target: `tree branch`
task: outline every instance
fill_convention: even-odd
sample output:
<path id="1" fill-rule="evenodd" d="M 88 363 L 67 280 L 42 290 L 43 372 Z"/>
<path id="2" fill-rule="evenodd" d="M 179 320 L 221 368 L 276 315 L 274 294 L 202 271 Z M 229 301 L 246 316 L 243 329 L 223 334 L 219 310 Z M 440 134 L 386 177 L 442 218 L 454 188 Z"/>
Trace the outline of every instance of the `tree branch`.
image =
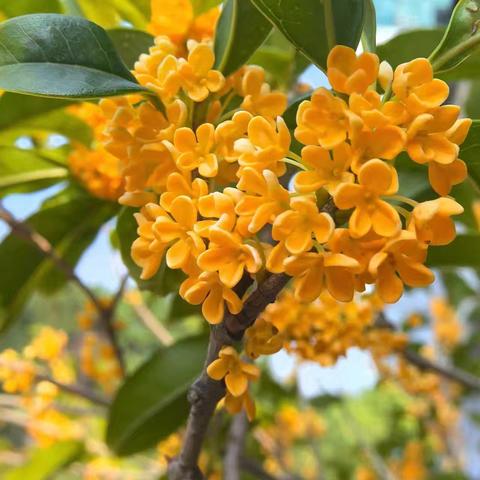
<path id="1" fill-rule="evenodd" d="M 245 439 L 248 429 L 248 420 L 244 412 L 242 412 L 234 416 L 231 424 L 224 461 L 224 476 L 230 480 L 240 480 L 240 464 L 245 444 Z"/>
<path id="2" fill-rule="evenodd" d="M 426 371 L 430 371 L 450 380 L 460 384 L 468 388 L 476 390 L 480 390 L 480 378 L 456 367 L 448 365 L 441 365 L 425 357 L 410 349 L 404 349 L 401 353 L 406 360 L 420 369 Z M 384 312 L 381 312 L 378 316 L 375 326 L 377 328 L 385 328 L 395 331 L 396 327 L 386 318 Z"/>
<path id="3" fill-rule="evenodd" d="M 168 472 L 170 480 L 203 480 L 203 475 L 198 466 L 198 460 L 210 419 L 214 412 L 217 404 L 225 394 L 225 386 L 223 381 L 216 381 L 207 376 L 206 369 L 218 356 L 220 349 L 224 346 L 233 344 L 241 339 L 245 330 L 252 325 L 258 316 L 266 307 L 270 303 L 274 302 L 277 296 L 288 282 L 289 277 L 283 274 L 271 275 L 247 298 L 242 312 L 234 316 L 227 311 L 221 324 L 211 326 L 207 355 L 202 374 L 194 383 L 191 388 L 188 396 L 191 408 L 187 424 L 184 442 L 179 456 L 170 463 Z M 243 296 L 250 284 L 248 277 L 244 277 L 236 290 L 238 296 Z"/>
<path id="4" fill-rule="evenodd" d="M 279 480 L 267 472 L 266 472 L 260 464 L 253 460 L 246 457 L 242 457 L 240 463 L 241 469 L 245 472 L 251 474 L 255 478 L 259 480 Z"/>
<path id="5" fill-rule="evenodd" d="M 65 274 L 67 278 L 75 283 L 81 289 L 94 305 L 97 310 L 107 337 L 112 346 L 119 363 L 121 371 L 125 374 L 125 368 L 122 353 L 120 349 L 116 337 L 116 333 L 112 321 L 115 310 L 123 294 L 128 276 L 122 280 L 121 285 L 110 306 L 105 307 L 97 296 L 81 279 L 76 273 L 73 267 L 58 254 L 48 239 L 43 236 L 30 227 L 27 223 L 19 221 L 0 203 L 0 219 L 8 224 L 13 234 L 29 243 L 37 249 L 40 253 L 53 262 L 56 267 Z"/>

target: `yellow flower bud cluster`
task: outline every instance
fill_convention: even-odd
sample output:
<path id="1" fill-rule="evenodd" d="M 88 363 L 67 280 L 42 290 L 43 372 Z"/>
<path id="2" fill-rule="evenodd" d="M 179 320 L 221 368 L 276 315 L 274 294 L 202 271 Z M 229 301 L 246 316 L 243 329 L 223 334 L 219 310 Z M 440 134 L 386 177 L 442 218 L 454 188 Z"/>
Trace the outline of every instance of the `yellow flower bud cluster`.
<path id="1" fill-rule="evenodd" d="M 459 344 L 462 337 L 463 330 L 461 322 L 454 309 L 445 299 L 439 297 L 431 300 L 430 304 L 430 308 L 433 320 L 433 332 L 438 342 L 446 351 L 450 351 Z"/>
<path id="2" fill-rule="evenodd" d="M 98 311 L 96 306 L 91 302 L 86 302 L 84 309 L 78 314 L 77 319 L 80 327 L 84 332 L 80 347 L 80 370 L 84 375 L 98 384 L 105 392 L 110 393 L 114 392 L 118 386 L 122 378 L 122 371 L 114 350 L 112 346 L 103 333 L 99 324 Z M 108 298 L 101 298 L 100 301 L 105 309 L 107 308 L 112 300 Z"/>

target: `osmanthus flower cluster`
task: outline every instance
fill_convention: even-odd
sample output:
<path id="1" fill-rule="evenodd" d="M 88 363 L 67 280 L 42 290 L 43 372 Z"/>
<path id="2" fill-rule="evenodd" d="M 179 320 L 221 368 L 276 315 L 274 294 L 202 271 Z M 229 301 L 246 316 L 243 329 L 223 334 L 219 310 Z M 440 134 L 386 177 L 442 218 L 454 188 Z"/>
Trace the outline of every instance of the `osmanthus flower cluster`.
<path id="1" fill-rule="evenodd" d="M 83 375 L 95 382 L 105 392 L 110 394 L 116 390 L 120 383 L 122 378 L 122 370 L 112 345 L 105 337 L 103 330 L 99 324 L 98 309 L 92 302 L 88 301 L 85 305 L 83 310 L 77 315 L 77 321 L 80 329 L 83 333 L 81 340 L 79 353 L 80 361 L 79 367 Z M 104 308 L 108 308 L 111 299 L 101 298 L 100 300 Z M 118 322 L 113 323 L 114 328 L 120 328 Z"/>
<path id="2" fill-rule="evenodd" d="M 83 103 L 69 108 L 71 114 L 80 118 L 92 129 L 94 139 L 94 143 L 91 149 L 78 142 L 72 145 L 72 150 L 68 158 L 68 162 L 70 170 L 74 177 L 95 197 L 116 202 L 123 192 L 123 178 L 119 170 L 119 163 L 118 159 L 106 151 L 103 146 L 104 138 L 104 131 L 107 119 L 98 105 L 91 103 Z"/>
<path id="3" fill-rule="evenodd" d="M 41 379 L 46 373 L 50 373 L 53 379 L 64 384 L 71 384 L 75 379 L 75 374 L 68 360 L 65 350 L 68 340 L 66 332 L 49 327 L 43 327 L 34 338 L 21 352 L 11 349 L 7 349 L 0 353 L 0 381 L 4 392 L 21 396 L 20 408 L 23 412 L 22 419 L 26 431 L 32 440 L 40 446 L 47 446 L 58 441 L 78 438 L 82 433 L 81 426 L 57 409 L 56 402 L 60 392 L 58 388 L 54 383 Z"/>
<path id="4" fill-rule="evenodd" d="M 304 147 L 299 154 L 291 151 L 291 134 L 282 117 L 287 105 L 286 94 L 271 90 L 260 67 L 246 66 L 227 78 L 216 70 L 213 50 L 209 42 L 188 41 L 185 53 L 166 36 L 157 37 L 153 47 L 137 61 L 134 72 L 139 82 L 152 92 L 152 100 L 121 98 L 102 100 L 101 107 L 108 120 L 105 149 L 119 159 L 126 190 L 119 200 L 122 204 L 137 207 L 138 237 L 132 245 L 132 258 L 142 270 L 142 279 L 153 278 L 164 261 L 169 268 L 183 271 L 186 277 L 179 290 L 182 297 L 191 304 L 201 304 L 204 317 L 211 325 L 221 323 L 226 309 L 234 315 L 242 311 L 244 300 L 235 290 L 243 276 L 249 276 L 259 283 L 268 273 L 292 276 L 291 302 L 313 309 L 327 301 L 351 302 L 355 292 L 363 292 L 367 284 L 374 285 L 382 302 L 397 302 L 405 286 L 418 287 L 429 285 L 435 277 L 425 265 L 428 246 L 449 244 L 456 237 L 452 217 L 464 211 L 448 194 L 466 175 L 465 164 L 458 158 L 459 146 L 466 137 L 471 121 L 458 119 L 459 107 L 443 104 L 448 95 L 448 85 L 434 77 L 429 61 L 421 58 L 399 66 L 395 71 L 371 52 L 357 56 L 352 49 L 337 45 L 329 55 L 327 72 L 333 91 L 320 88 L 298 107 L 295 137 Z M 420 203 L 403 196 L 394 160 L 403 153 L 428 169 L 428 179 L 440 198 Z M 225 378 L 233 374 L 237 381 L 227 381 L 227 403 L 236 411 L 238 403 L 248 405 L 245 366 L 231 347 L 225 348 L 219 361 L 223 368 L 214 369 L 214 378 Z M 260 322 L 247 335 L 247 352 L 252 358 L 277 351 L 282 345 L 275 325 Z M 290 183 L 286 173 L 288 164 L 296 170 Z M 328 332 L 318 345 L 328 343 Z M 330 350 L 332 358 L 342 354 Z M 340 340 L 338 352 L 345 348 Z"/>

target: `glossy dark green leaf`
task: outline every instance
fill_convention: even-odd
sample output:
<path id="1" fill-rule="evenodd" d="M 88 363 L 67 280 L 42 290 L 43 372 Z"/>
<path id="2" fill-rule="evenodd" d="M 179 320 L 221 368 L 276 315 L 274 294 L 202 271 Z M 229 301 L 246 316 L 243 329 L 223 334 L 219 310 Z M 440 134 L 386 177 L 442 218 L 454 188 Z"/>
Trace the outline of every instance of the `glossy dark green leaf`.
<path id="1" fill-rule="evenodd" d="M 81 18 L 52 14 L 38 14 L 13 18 L 0 25 L 0 88 L 9 91 L 44 96 L 82 98 L 92 98 L 144 91 L 121 60 L 107 34 L 101 27 Z"/>
<path id="2" fill-rule="evenodd" d="M 468 136 L 460 148 L 460 158 L 466 162 L 469 175 L 478 187 L 480 190 L 480 120 L 475 120 L 472 124 Z"/>
<path id="3" fill-rule="evenodd" d="M 33 191 L 39 188 L 64 180 L 69 174 L 68 170 L 49 161 L 39 155 L 34 151 L 28 150 L 24 150 L 14 147 L 0 147 L 0 196 L 10 193 Z"/>
<path id="4" fill-rule="evenodd" d="M 61 0 L 0 0 L 0 12 L 7 17 L 13 17 L 35 13 L 61 13 L 62 11 Z"/>
<path id="5" fill-rule="evenodd" d="M 223 0 L 191 0 L 192 5 L 195 17 L 196 16 L 201 15 L 216 6 L 223 2 L 221 1 Z"/>
<path id="6" fill-rule="evenodd" d="M 432 267 L 467 267 L 480 268 L 480 235 L 476 234 L 469 234 L 467 235 L 458 235 L 452 243 L 446 246 L 438 246 L 429 248 L 428 259 L 428 265 Z"/>
<path id="7" fill-rule="evenodd" d="M 273 28 L 270 23 L 265 18 L 252 4 L 251 0 L 227 0 L 224 4 L 220 17 L 217 24 L 214 47 L 216 59 L 215 67 L 226 75 L 233 73 L 245 63 L 246 63 L 256 50 L 265 40 Z"/>
<path id="8" fill-rule="evenodd" d="M 326 66 L 326 59 L 331 48 L 338 44 L 350 46 L 355 49 L 359 43 L 364 23 L 364 0 L 306 0 L 252 0 L 255 6 L 286 36 L 289 41 L 313 63 L 325 71 Z"/>
<path id="9" fill-rule="evenodd" d="M 412 30 L 400 34 L 384 44 L 377 46 L 377 53 L 381 60 L 387 60 L 394 68 L 400 64 L 410 61 L 415 58 L 424 57 L 428 57 L 439 43 L 443 35 L 443 31 L 439 29 L 424 29 L 420 30 Z"/>
<path id="10" fill-rule="evenodd" d="M 84 451 L 84 447 L 82 443 L 74 441 L 62 441 L 55 442 L 52 446 L 35 449 L 33 453 L 21 466 L 14 469 L 5 474 L 4 480 L 47 480 L 59 472 L 80 457 Z"/>
<path id="11" fill-rule="evenodd" d="M 188 389 L 200 373 L 206 353 L 207 341 L 205 337 L 196 337 L 181 341 L 170 347 L 161 349 L 128 378 L 119 390 L 111 406 L 106 437 L 108 446 L 119 455 L 129 455 L 154 446 L 155 444 L 180 428 L 186 420 L 189 409 L 187 398 Z"/>
<path id="12" fill-rule="evenodd" d="M 376 40 L 377 26 L 376 13 L 375 6 L 373 0 L 364 0 L 365 19 L 364 24 L 364 29 L 362 35 L 362 39 L 364 46 L 367 51 L 374 52 L 376 51 Z"/>
<path id="13" fill-rule="evenodd" d="M 440 43 L 430 57 L 433 67 L 436 72 L 445 71 L 455 68 L 468 58 L 471 55 L 479 52 L 477 48 L 480 43 L 480 32 L 479 28 L 480 18 L 480 0 L 460 0 L 453 11 L 448 27 Z"/>
<path id="14" fill-rule="evenodd" d="M 62 256 L 71 261 L 73 267 L 79 256 L 79 243 L 84 250 L 87 246 L 85 239 L 92 241 L 102 224 L 113 215 L 116 205 L 98 200 L 69 188 L 45 204 L 41 209 L 26 220 L 31 227 L 45 237 Z M 4 274 L 0 275 L 0 330 L 4 330 L 15 320 L 33 291 L 38 288 L 41 281 L 46 282 L 52 271 L 53 265 L 33 246 L 25 240 L 19 238 L 13 234 L 9 234 L 0 245 L 0 263 Z"/>
<path id="15" fill-rule="evenodd" d="M 149 48 L 154 44 L 154 36 L 140 30 L 127 29 L 121 28 L 123 29 L 112 29 L 107 32 L 113 43 L 117 51 L 126 65 L 131 69 L 133 69 L 135 63 L 142 53 L 148 53 Z"/>

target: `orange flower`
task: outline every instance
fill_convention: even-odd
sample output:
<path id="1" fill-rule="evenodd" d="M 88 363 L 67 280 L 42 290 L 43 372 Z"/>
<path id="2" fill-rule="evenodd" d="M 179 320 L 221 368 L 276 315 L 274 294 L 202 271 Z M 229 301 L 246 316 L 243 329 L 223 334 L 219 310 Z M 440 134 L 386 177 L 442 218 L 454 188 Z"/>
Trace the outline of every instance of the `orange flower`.
<path id="1" fill-rule="evenodd" d="M 199 198 L 208 194 L 208 185 L 202 178 L 195 178 L 192 182 L 189 174 L 183 175 L 177 172 L 173 172 L 168 177 L 166 185 L 166 192 L 163 193 L 160 198 L 160 204 L 165 210 L 169 211 L 172 203 L 177 197 L 182 195 L 190 197 L 195 203 L 198 202 Z"/>
<path id="2" fill-rule="evenodd" d="M 392 89 L 397 98 L 405 103 L 409 112 L 413 115 L 418 115 L 432 109 L 440 106 L 447 98 L 449 94 L 449 87 L 444 81 L 433 78 L 433 69 L 429 61 L 424 58 L 419 58 L 410 62 L 399 65 L 394 72 L 394 77 Z"/>
<path id="3" fill-rule="evenodd" d="M 219 381 L 224 379 L 228 392 L 235 397 L 240 397 L 247 392 L 249 380 L 257 380 L 260 375 L 259 369 L 254 365 L 242 361 L 234 348 L 230 346 L 226 346 L 221 349 L 217 359 L 210 364 L 207 369 L 207 374 L 213 379 Z"/>
<path id="4" fill-rule="evenodd" d="M 181 195 L 173 200 L 170 207 L 171 218 L 168 214 L 158 216 L 152 228 L 155 236 L 161 243 L 170 245 L 166 255 L 166 260 L 168 267 L 174 269 L 183 268 L 187 268 L 195 263 L 195 259 L 205 250 L 205 246 L 204 242 L 198 234 L 194 231 L 194 227 L 197 221 L 197 210 L 191 198 Z"/>
<path id="5" fill-rule="evenodd" d="M 462 214 L 464 210 L 462 206 L 452 199 L 443 197 L 432 201 L 428 201 L 421 203 L 414 208 L 408 228 L 408 230 L 415 232 L 418 240 L 425 243 L 433 245 L 446 245 L 452 242 L 456 235 L 455 225 L 450 216 Z"/>
<path id="6" fill-rule="evenodd" d="M 224 121 L 217 126 L 215 133 L 215 139 L 217 144 L 216 153 L 228 162 L 235 162 L 239 159 L 234 148 L 235 143 L 238 139 L 246 137 L 249 123 L 253 117 L 249 112 L 241 111 L 234 114 L 231 120 Z"/>
<path id="7" fill-rule="evenodd" d="M 237 218 L 235 211 L 235 203 L 232 197 L 226 193 L 214 192 L 204 196 L 199 199 L 199 213 L 206 219 L 196 223 L 195 230 L 202 236 L 209 238 L 210 228 L 215 225 L 225 230 L 230 231 L 234 229 Z M 219 220 L 210 220 L 214 218 Z"/>
<path id="8" fill-rule="evenodd" d="M 174 136 L 174 148 L 172 151 L 175 157 L 176 164 L 180 169 L 188 172 L 198 168 L 200 175 L 207 177 L 215 177 L 218 171 L 218 163 L 216 155 L 212 151 L 214 144 L 214 134 L 215 130 L 213 125 L 207 123 L 199 126 L 195 133 L 189 128 L 185 127 L 177 129 Z"/>
<path id="9" fill-rule="evenodd" d="M 380 296 L 383 301 L 387 303 L 395 303 L 401 296 L 403 292 L 403 283 L 412 287 L 423 287 L 431 284 L 434 280 L 434 274 L 423 264 L 427 255 L 427 247 L 423 244 L 419 243 L 414 233 L 403 230 L 399 235 L 388 241 L 384 248 L 372 257 L 369 266 L 370 273 L 376 278 L 376 285 Z"/>
<path id="10" fill-rule="evenodd" d="M 243 216 L 248 216 L 250 219 L 248 226 L 249 232 L 256 233 L 268 223 L 272 223 L 279 214 L 287 209 L 289 204 L 289 192 L 281 186 L 276 175 L 269 170 L 264 170 L 263 175 L 249 166 L 242 170 L 240 179 L 237 185 L 238 189 L 247 192 L 239 201 L 236 207 L 236 214 Z"/>
<path id="11" fill-rule="evenodd" d="M 266 169 L 271 170 L 280 177 L 285 173 L 286 169 L 283 159 L 288 156 L 291 140 L 289 130 L 282 118 L 278 117 L 276 122 L 270 121 L 263 117 L 257 116 L 250 121 L 248 127 L 248 139 L 240 139 L 235 142 L 235 151 L 237 152 L 239 164 L 243 167 L 251 167 L 261 172 Z"/>
<path id="12" fill-rule="evenodd" d="M 178 73 L 180 77 L 182 88 L 191 99 L 196 102 L 200 102 L 206 99 L 211 92 L 218 92 L 225 85 L 225 79 L 219 71 L 212 69 L 215 62 L 215 57 L 212 49 L 207 43 L 198 43 L 193 40 L 188 40 L 187 45 L 189 52 L 187 60 L 180 61 L 178 67 Z"/>
<path id="13" fill-rule="evenodd" d="M 237 397 L 232 395 L 228 391 L 224 399 L 225 409 L 232 415 L 239 414 L 243 408 L 246 412 L 246 415 L 250 422 L 254 420 L 256 413 L 255 403 L 254 403 L 248 390 L 242 395 Z"/>
<path id="14" fill-rule="evenodd" d="M 379 197 L 383 195 L 388 195 L 396 192 L 398 188 L 398 178 L 395 169 L 380 160 L 376 159 L 368 162 L 360 168 L 358 176 L 359 184 L 343 184 L 339 186 L 334 196 L 334 201 L 338 208 L 343 210 L 354 209 L 349 221 L 349 229 L 353 237 L 361 237 L 367 234 L 371 229 L 381 236 L 390 237 L 396 234 L 401 228 L 400 218 L 396 210 L 390 205 Z"/>
<path id="15" fill-rule="evenodd" d="M 357 57 L 356 53 L 352 48 L 340 45 L 336 45 L 330 52 L 327 61 L 327 72 L 328 78 L 333 89 L 338 92 L 347 94 L 358 93 L 364 93 L 377 79 L 379 67 L 379 60 L 376 54 L 368 53 L 363 53 Z"/>
<path id="16" fill-rule="evenodd" d="M 349 301 L 353 298 L 354 288 L 354 273 L 358 270 L 359 266 L 357 261 L 345 255 L 325 252 L 320 253 L 314 252 L 306 252 L 286 259 L 284 263 L 286 273 L 294 277 L 294 283 L 295 297 L 298 301 L 305 302 L 312 302 L 321 294 L 325 286 L 333 297 L 341 301 Z"/>
<path id="17" fill-rule="evenodd" d="M 351 160 L 351 148 L 347 143 L 342 143 L 333 149 L 333 155 L 328 151 L 319 146 L 311 145 L 307 146 L 302 149 L 302 162 L 309 170 L 300 172 L 295 176 L 294 181 L 295 190 L 301 193 L 307 193 L 314 192 L 323 186 L 332 196 L 340 183 L 354 183 L 354 173 L 348 172 Z"/>
<path id="18" fill-rule="evenodd" d="M 215 226 L 210 229 L 210 243 L 209 248 L 198 257 L 197 262 L 199 267 L 203 270 L 209 272 L 213 272 L 218 271 L 219 277 L 223 284 L 232 289 L 241 279 L 245 269 L 250 273 L 256 273 L 262 267 L 262 261 L 259 253 L 253 246 L 242 243 L 241 238 L 238 234 L 233 234 Z"/>
<path id="19" fill-rule="evenodd" d="M 452 105 L 440 107 L 428 114 L 427 113 L 417 116 L 410 125 L 407 131 L 407 137 L 408 139 L 406 147 L 408 153 L 412 160 L 421 164 L 427 163 L 432 161 L 444 165 L 452 163 L 458 157 L 459 147 L 448 138 L 446 132 L 456 123 L 460 109 L 459 107 Z"/>
<path id="20" fill-rule="evenodd" d="M 154 276 L 157 272 L 162 262 L 167 245 L 156 238 L 153 229 L 157 217 L 167 215 L 165 211 L 160 206 L 153 203 L 149 203 L 143 207 L 139 213 L 134 214 L 138 225 L 137 233 L 139 236 L 133 243 L 131 249 L 131 255 L 133 260 L 142 270 L 140 278 L 146 280 Z"/>
<path id="21" fill-rule="evenodd" d="M 202 304 L 202 312 L 205 318 L 210 324 L 219 324 L 223 319 L 225 311 L 225 302 L 228 309 L 232 314 L 236 314 L 241 311 L 243 304 L 241 300 L 233 290 L 223 285 L 220 280 L 217 273 L 213 272 L 203 272 L 197 277 L 192 277 L 187 279 L 181 284 L 179 294 L 188 302 L 195 305 Z"/>
<path id="22" fill-rule="evenodd" d="M 332 234 L 335 227 L 334 221 L 328 213 L 319 212 L 314 198 L 304 197 L 291 198 L 290 205 L 291 209 L 284 212 L 277 216 L 273 225 L 272 233 L 272 237 L 276 240 L 284 241 L 286 249 L 293 254 L 298 254 L 310 250 L 313 246 L 312 234 L 318 243 L 326 243 Z"/>
<path id="23" fill-rule="evenodd" d="M 284 339 L 275 326 L 262 318 L 258 318 L 253 325 L 245 331 L 245 351 L 250 358 L 255 359 L 262 355 L 271 355 L 279 351 L 283 346 Z"/>
<path id="24" fill-rule="evenodd" d="M 241 90 L 244 97 L 241 107 L 254 115 L 258 115 L 269 118 L 275 118 L 283 113 L 287 106 L 287 98 L 285 94 L 277 91 L 271 92 L 269 86 L 265 81 L 265 72 L 262 67 L 254 66 L 248 66 L 242 80 Z"/>
<path id="25" fill-rule="evenodd" d="M 297 126 L 295 130 L 295 138 L 305 145 L 319 145 L 326 149 L 330 149 L 345 141 L 349 124 L 347 113 L 347 105 L 343 100 L 333 96 L 331 92 L 321 87 L 313 93 L 310 101 L 305 101 L 301 103 L 298 109 L 296 118 Z"/>
<path id="26" fill-rule="evenodd" d="M 449 194 L 453 186 L 462 183 L 467 177 L 468 173 L 466 165 L 462 160 L 458 159 L 451 163 L 446 165 L 440 164 L 436 162 L 429 162 L 428 172 L 429 180 L 432 187 L 438 194 L 444 196 Z"/>

